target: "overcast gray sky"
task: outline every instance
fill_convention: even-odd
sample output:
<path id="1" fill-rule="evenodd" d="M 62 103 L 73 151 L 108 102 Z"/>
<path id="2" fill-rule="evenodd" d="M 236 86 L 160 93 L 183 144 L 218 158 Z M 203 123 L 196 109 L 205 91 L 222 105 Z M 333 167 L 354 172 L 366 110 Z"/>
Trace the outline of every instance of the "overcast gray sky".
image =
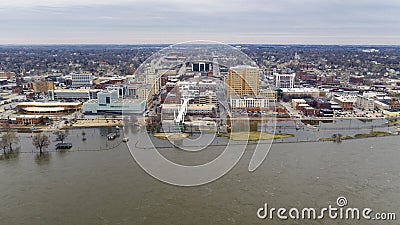
<path id="1" fill-rule="evenodd" d="M 0 4 L 0 44 L 51 44 L 90 43 L 131 44 L 154 43 L 174 43 L 191 40 L 211 40 L 229 43 L 318 44 L 400 44 L 400 0 L 242 0 L 169 0 L 165 1 L 157 0 L 14 0 L 6 1 L 2 0 Z"/>

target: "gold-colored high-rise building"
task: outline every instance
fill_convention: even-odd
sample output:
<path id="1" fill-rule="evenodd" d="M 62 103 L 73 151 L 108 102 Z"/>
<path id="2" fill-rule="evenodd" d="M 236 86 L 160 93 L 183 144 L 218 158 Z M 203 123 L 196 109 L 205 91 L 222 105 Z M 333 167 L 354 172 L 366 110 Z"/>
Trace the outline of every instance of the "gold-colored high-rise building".
<path id="1" fill-rule="evenodd" d="M 34 92 L 47 93 L 49 89 L 50 90 L 54 90 L 55 88 L 54 83 L 53 81 L 49 81 L 43 80 L 41 81 L 33 82 L 32 85 Z"/>
<path id="2" fill-rule="evenodd" d="M 227 96 L 236 95 L 240 97 L 247 96 L 257 96 L 259 91 L 259 71 L 257 67 L 247 66 L 238 66 L 234 67 L 230 67 L 228 75 L 226 80 L 227 88 Z"/>

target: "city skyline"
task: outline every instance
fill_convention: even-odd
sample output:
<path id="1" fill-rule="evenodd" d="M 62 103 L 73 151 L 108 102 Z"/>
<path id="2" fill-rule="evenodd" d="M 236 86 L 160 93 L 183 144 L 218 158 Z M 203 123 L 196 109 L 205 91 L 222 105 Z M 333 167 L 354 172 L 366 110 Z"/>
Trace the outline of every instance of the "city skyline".
<path id="1" fill-rule="evenodd" d="M 227 43 L 272 44 L 346 44 L 369 45 L 400 45 L 400 32 L 398 28 L 400 17 L 397 13 L 400 9 L 400 2 L 394 0 L 376 1 L 326 1 L 308 0 L 300 2 L 291 0 L 279 1 L 246 1 L 242 0 L 230 1 L 192 1 L 174 0 L 166 2 L 154 0 L 150 1 L 137 0 L 133 1 L 119 0 L 51 1 L 47 0 L 31 1 L 16 0 L 11 2 L 4 2 L 0 4 L 0 11 L 3 16 L 3 22 L 0 27 L 5 33 L 0 39 L 0 44 L 141 44 L 176 43 L 191 40 L 212 40 Z"/>

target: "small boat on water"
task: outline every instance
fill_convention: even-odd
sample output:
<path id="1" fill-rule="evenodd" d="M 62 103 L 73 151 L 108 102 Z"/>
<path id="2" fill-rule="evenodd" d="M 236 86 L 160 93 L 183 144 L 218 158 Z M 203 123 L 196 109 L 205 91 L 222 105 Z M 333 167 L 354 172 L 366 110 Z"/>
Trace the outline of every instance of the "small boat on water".
<path id="1" fill-rule="evenodd" d="M 128 137 L 125 137 L 121 140 L 124 142 L 128 142 L 129 141 Z"/>

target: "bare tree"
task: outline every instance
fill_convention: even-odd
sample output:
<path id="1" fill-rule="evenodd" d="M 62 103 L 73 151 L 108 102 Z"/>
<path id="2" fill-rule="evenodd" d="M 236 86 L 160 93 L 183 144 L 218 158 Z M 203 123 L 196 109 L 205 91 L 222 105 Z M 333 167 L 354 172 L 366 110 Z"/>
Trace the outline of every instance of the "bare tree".
<path id="1" fill-rule="evenodd" d="M 0 148 L 3 150 L 4 156 L 7 152 L 6 151 L 8 147 L 8 144 L 5 139 L 2 139 L 0 142 Z"/>
<path id="2" fill-rule="evenodd" d="M 343 135 L 342 134 L 338 134 L 337 137 L 337 142 L 340 143 L 342 142 L 342 139 Z"/>
<path id="3" fill-rule="evenodd" d="M 339 143 L 343 140 L 342 139 L 343 135 L 341 134 L 333 134 L 332 137 L 334 140 L 332 141 Z"/>
<path id="4" fill-rule="evenodd" d="M 86 132 L 84 131 L 83 130 L 81 134 L 82 136 L 82 140 L 85 141 L 86 139 Z"/>
<path id="5" fill-rule="evenodd" d="M 5 152 L 7 148 L 11 151 L 13 151 L 13 149 L 12 145 L 18 143 L 19 141 L 19 139 L 14 131 L 7 131 L 6 133 L 2 135 L 2 137 L 1 146 L 0 146 L 3 150 Z"/>
<path id="6" fill-rule="evenodd" d="M 60 143 L 64 143 L 64 142 L 68 135 L 66 132 L 60 131 L 58 131 L 54 133 L 57 137 L 56 140 L 57 141 L 62 142 Z"/>
<path id="7" fill-rule="evenodd" d="M 47 148 L 50 144 L 51 142 L 48 136 L 44 134 L 38 133 L 32 137 L 32 143 L 34 147 L 40 150 L 40 155 L 43 151 L 43 149 Z"/>
<path id="8" fill-rule="evenodd" d="M 6 138 L 9 146 L 9 150 L 12 151 L 13 151 L 13 149 L 12 145 L 15 144 L 19 143 L 19 137 L 17 136 L 15 131 L 8 131 L 6 134 Z"/>

